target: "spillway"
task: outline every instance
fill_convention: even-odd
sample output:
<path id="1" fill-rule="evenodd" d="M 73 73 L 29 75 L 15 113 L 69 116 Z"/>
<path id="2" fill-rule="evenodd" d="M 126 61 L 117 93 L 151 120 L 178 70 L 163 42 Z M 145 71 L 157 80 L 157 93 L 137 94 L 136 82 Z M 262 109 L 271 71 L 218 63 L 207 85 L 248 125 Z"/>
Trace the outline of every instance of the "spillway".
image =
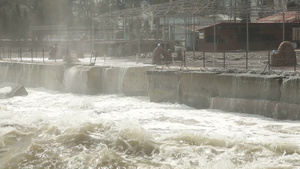
<path id="1" fill-rule="evenodd" d="M 298 120 L 300 116 L 299 76 L 295 75 L 287 76 L 272 74 L 267 75 L 246 73 L 236 73 L 195 71 L 159 70 L 152 66 L 128 66 L 124 67 L 120 66 L 87 66 L 80 64 L 65 64 L 61 63 L 55 64 L 23 63 L 15 63 L 1 62 L 0 74 L 1 82 L 13 82 L 18 83 L 27 87 L 42 87 L 47 89 L 65 92 L 94 95 L 103 93 L 116 94 L 121 93 L 127 96 L 148 96 L 151 102 L 161 102 L 182 103 L 198 109 L 216 109 L 233 112 L 238 112 L 256 114 L 279 119 L 285 119 Z"/>
<path id="2" fill-rule="evenodd" d="M 61 64 L 6 63 L 2 62 L 0 68 L 0 77 L 2 82 L 7 81 L 23 84 L 28 90 L 28 96 L 21 96 L 0 100 L 0 168 L 134 168 L 169 168 L 182 169 L 201 168 L 224 169 L 241 168 L 245 169 L 254 168 L 296 168 L 300 166 L 300 126 L 298 121 L 298 91 L 299 85 L 297 76 L 263 75 L 256 75 L 245 73 L 229 73 L 193 71 L 159 70 L 152 66 L 92 66 Z"/>

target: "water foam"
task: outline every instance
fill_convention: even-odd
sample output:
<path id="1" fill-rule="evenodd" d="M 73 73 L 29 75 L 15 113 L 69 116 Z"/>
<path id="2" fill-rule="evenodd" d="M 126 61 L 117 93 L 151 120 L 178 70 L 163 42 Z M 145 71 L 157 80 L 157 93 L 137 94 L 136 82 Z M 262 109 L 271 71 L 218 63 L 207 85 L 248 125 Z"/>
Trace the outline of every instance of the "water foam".
<path id="1" fill-rule="evenodd" d="M 251 115 L 210 110 L 197 110 L 185 105 L 166 103 L 150 103 L 148 97 L 127 97 L 116 95 L 85 96 L 44 90 L 45 89 L 29 89 L 29 95 L 25 97 L 16 97 L 0 101 L 0 165 L 4 168 L 103 168 L 176 168 L 180 169 L 201 168 L 291 168 L 300 166 L 300 151 L 299 146 L 300 126 L 298 122 L 288 121 L 279 121 L 256 115 Z"/>

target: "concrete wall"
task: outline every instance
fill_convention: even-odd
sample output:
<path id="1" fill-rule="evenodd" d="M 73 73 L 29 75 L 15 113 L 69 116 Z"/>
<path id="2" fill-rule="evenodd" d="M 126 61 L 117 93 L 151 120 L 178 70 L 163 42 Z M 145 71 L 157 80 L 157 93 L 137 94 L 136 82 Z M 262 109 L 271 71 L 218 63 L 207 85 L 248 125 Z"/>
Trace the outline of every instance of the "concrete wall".
<path id="1" fill-rule="evenodd" d="M 216 80 L 216 73 L 203 73 L 191 72 L 189 73 L 181 73 L 179 74 L 180 86 L 180 93 L 181 99 L 180 97 L 181 102 L 187 105 L 197 108 L 210 108 L 211 98 L 217 96 L 218 94 L 218 88 Z"/>
<path id="2" fill-rule="evenodd" d="M 179 89 L 179 77 L 177 73 L 173 71 L 157 71 L 153 70 L 155 71 L 148 71 L 147 73 L 149 81 L 148 94 L 150 101 L 155 102 L 175 102 L 179 101 L 179 94 L 180 96 Z"/>
<path id="3" fill-rule="evenodd" d="M 210 108 L 233 112 L 237 112 L 263 115 L 269 117 L 280 119 L 287 119 L 300 120 L 300 107 L 299 102 L 300 77 L 289 77 L 274 75 L 257 75 L 247 74 L 195 72 L 179 72 L 161 71 L 154 70 L 152 71 L 148 71 L 149 85 L 148 93 L 151 101 L 167 101 L 172 102 L 177 101 L 196 108 L 203 109 Z"/>
<path id="4" fill-rule="evenodd" d="M 45 64 L 23 63 L 0 62 L 0 82 L 11 82 L 18 83 L 27 87 L 43 87 L 47 89 L 83 94 L 97 94 L 101 93 L 116 94 L 123 94 L 128 96 L 147 95 L 152 102 L 176 102 L 184 104 L 200 109 L 216 109 L 233 112 L 256 114 L 279 119 L 287 119 L 300 120 L 300 77 L 296 76 L 261 75 L 230 73 L 190 71 L 186 72 L 170 70 L 157 70 L 150 67 L 107 67 L 60 64 Z"/>
<path id="5" fill-rule="evenodd" d="M 63 75 L 64 69 L 63 65 L 53 65 L 39 64 L 17 63 L 3 62 L 0 66 L 0 82 L 12 82 L 21 84 L 27 87 L 44 87 L 48 89 L 55 90 L 61 90 L 63 87 Z"/>
<path id="6" fill-rule="evenodd" d="M 126 67 L 128 68 L 122 67 L 105 67 L 107 68 L 102 68 L 102 79 L 101 77 L 102 85 L 102 92 L 111 94 L 118 93 L 122 93 L 128 96 L 146 96 L 147 94 L 148 83 L 147 74 L 148 67 Z"/>
<path id="7" fill-rule="evenodd" d="M 81 94 L 91 94 L 108 93 L 112 94 L 117 93 L 122 93 L 128 96 L 145 95 L 146 97 L 147 93 L 148 84 L 147 73 L 148 67 L 131 67 L 127 68 L 111 67 L 88 66 L 64 64 L 44 64 L 26 63 L 22 62 L 18 63 L 2 62 L 0 64 L 0 82 L 11 82 L 20 84 L 26 87 L 43 87 L 47 89 Z"/>
<path id="8" fill-rule="evenodd" d="M 265 76 L 246 74 L 220 74 L 218 75 L 217 75 L 215 83 L 217 84 L 218 90 L 218 96 L 220 97 L 231 98 L 254 99 L 261 100 L 272 100 L 278 101 L 280 98 L 281 93 L 280 91 L 280 87 L 282 82 L 282 78 L 279 76 Z"/>

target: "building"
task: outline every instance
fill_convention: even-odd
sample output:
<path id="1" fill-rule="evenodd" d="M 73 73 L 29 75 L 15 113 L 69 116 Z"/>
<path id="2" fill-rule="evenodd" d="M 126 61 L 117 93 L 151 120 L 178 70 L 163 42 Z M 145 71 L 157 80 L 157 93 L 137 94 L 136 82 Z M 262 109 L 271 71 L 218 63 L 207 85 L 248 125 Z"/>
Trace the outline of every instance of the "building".
<path id="1" fill-rule="evenodd" d="M 300 45 L 300 19 L 298 11 L 289 11 L 263 18 L 251 23 L 233 23 L 223 22 L 208 26 L 200 28 L 199 30 L 199 51 L 221 51 L 248 50 L 252 51 L 265 50 L 270 50 L 277 49 L 279 45 L 282 41 L 288 41 L 293 42 L 299 49 Z"/>

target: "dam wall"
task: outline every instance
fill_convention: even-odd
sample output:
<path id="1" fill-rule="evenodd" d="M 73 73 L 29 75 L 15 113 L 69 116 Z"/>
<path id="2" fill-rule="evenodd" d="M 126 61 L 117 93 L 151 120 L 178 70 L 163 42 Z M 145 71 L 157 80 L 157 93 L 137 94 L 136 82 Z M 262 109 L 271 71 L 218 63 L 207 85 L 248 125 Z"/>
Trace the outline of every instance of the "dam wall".
<path id="1" fill-rule="evenodd" d="M 129 67 L 95 66 L 88 66 L 72 64 L 62 64 L 64 63 L 49 64 L 17 62 L 0 62 L 0 82 L 11 82 L 20 84 L 31 88 L 42 87 L 47 89 L 65 92 L 94 95 L 95 94 L 123 94 L 127 96 L 148 96 L 151 102 L 167 102 L 184 104 L 199 109 L 217 109 L 232 112 L 237 112 L 253 114 L 257 114 L 278 119 L 283 119 L 300 120 L 300 78 L 297 76 L 286 76 L 274 74 L 266 75 L 243 73 L 228 73 L 208 71 L 192 71 L 160 70 L 154 69 L 153 66 Z"/>
<path id="2" fill-rule="evenodd" d="M 256 75 L 245 73 L 225 73 L 203 72 L 177 72 L 149 70 L 148 72 L 149 86 L 148 90 L 150 101 L 178 102 L 184 104 L 200 109 L 217 109 L 232 112 L 238 112 L 252 114 L 257 114 L 278 119 L 283 119 L 300 120 L 300 106 L 299 101 L 300 78 L 296 76 L 264 75 Z"/>
<path id="3" fill-rule="evenodd" d="M 28 63 L 8 62 L 2 62 L 0 66 L 0 82 L 9 82 L 18 83 L 23 85 L 26 87 L 42 87 L 53 90 L 61 90 L 63 87 L 63 83 L 64 67 L 61 65 L 54 65 L 32 64 Z"/>
<path id="4" fill-rule="evenodd" d="M 20 84 L 31 88 L 42 87 L 51 90 L 81 94 L 90 94 L 90 95 L 103 93 L 112 94 L 122 93 L 128 96 L 147 96 L 148 94 L 147 90 L 148 84 L 147 73 L 148 67 L 129 67 L 125 68 L 121 67 L 97 66 L 86 66 L 82 65 L 57 63 L 55 64 L 28 63 L 22 62 L 23 63 L 13 62 L 0 62 L 0 82 L 11 82 Z"/>

